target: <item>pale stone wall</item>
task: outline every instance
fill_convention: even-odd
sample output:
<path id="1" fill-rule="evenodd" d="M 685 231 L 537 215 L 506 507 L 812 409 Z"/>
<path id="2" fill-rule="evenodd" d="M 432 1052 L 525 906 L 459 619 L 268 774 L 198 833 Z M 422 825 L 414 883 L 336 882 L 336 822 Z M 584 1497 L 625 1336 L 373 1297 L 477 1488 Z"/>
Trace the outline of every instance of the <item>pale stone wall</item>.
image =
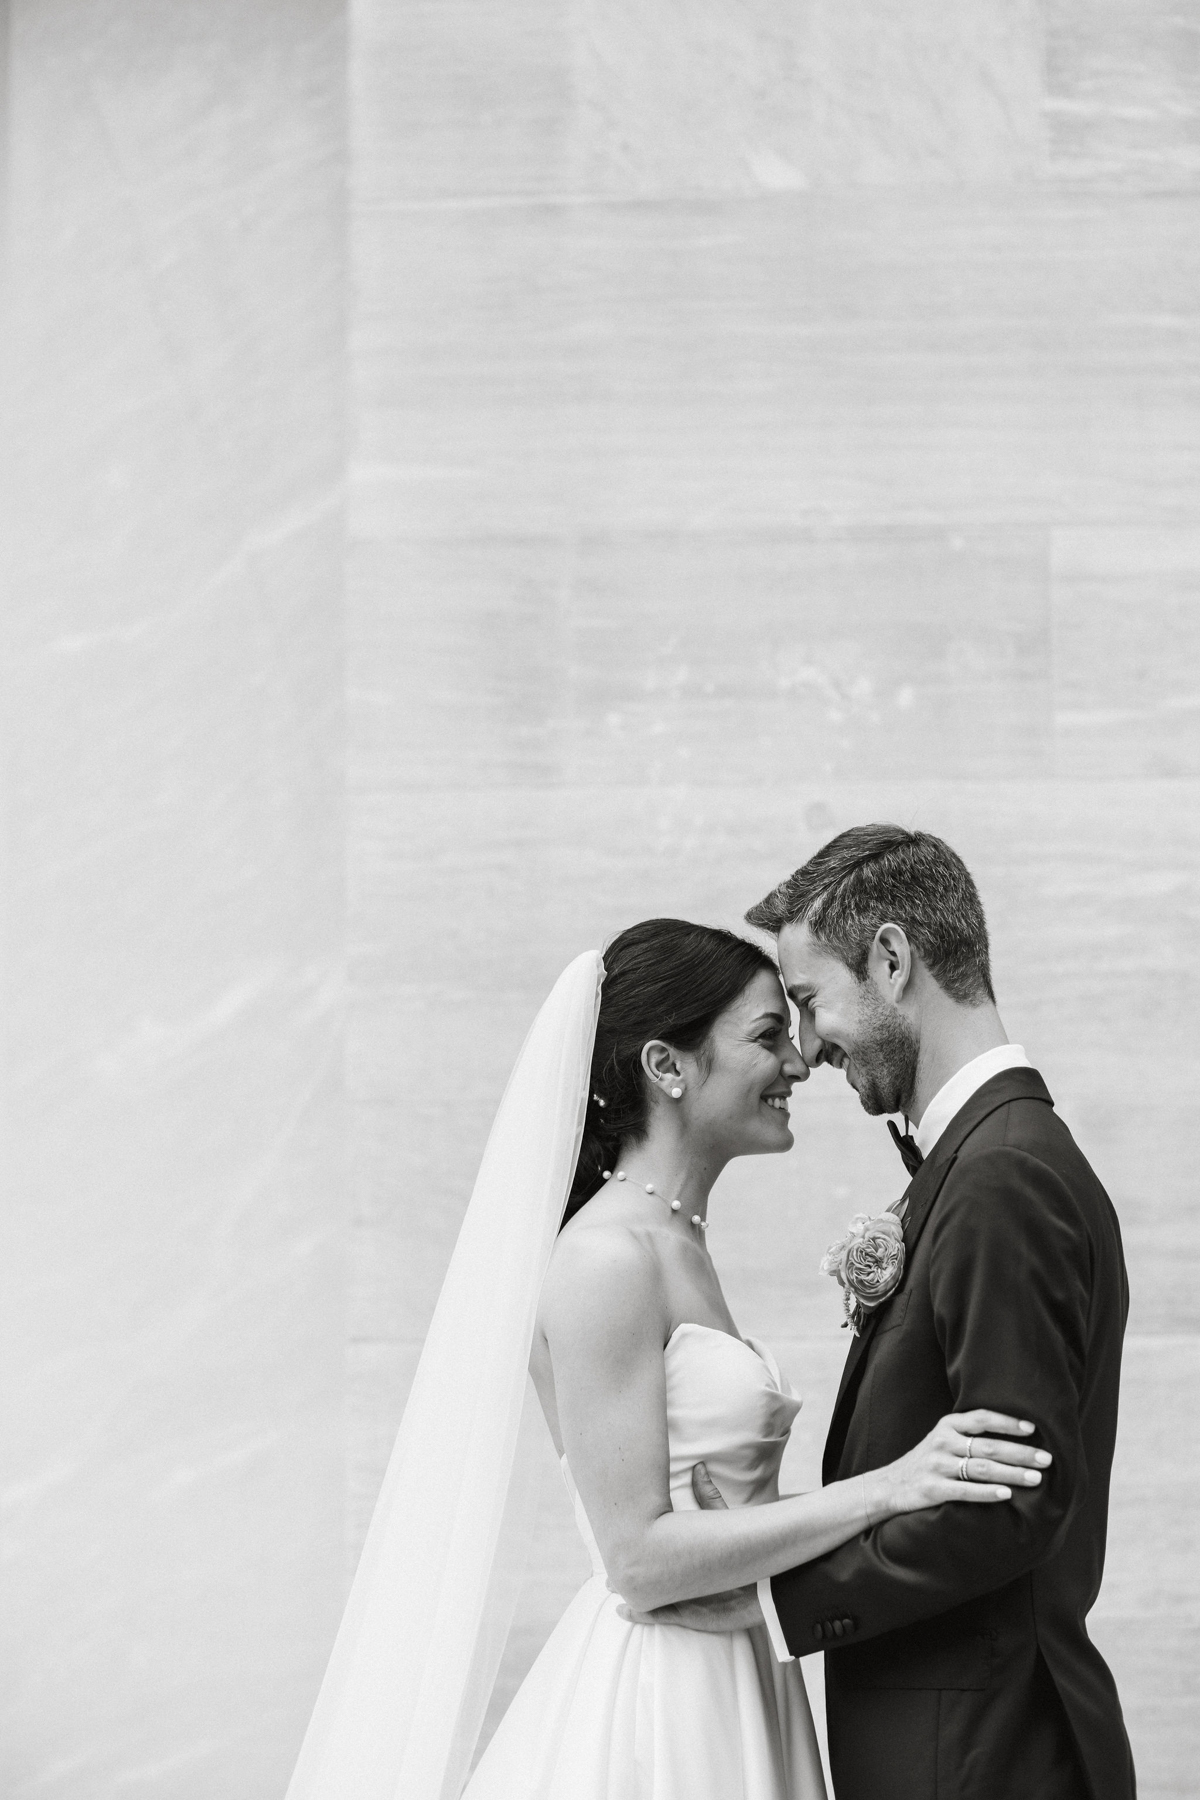
<path id="1" fill-rule="evenodd" d="M 344 1573 L 343 667 L 344 37 L 339 7 L 324 0 L 12 0 L 8 63 L 4 646 L 4 1305 L 2 1449 L 5 1483 L 0 1793 L 39 1800 L 262 1800 L 281 1795 L 341 1607 Z"/>

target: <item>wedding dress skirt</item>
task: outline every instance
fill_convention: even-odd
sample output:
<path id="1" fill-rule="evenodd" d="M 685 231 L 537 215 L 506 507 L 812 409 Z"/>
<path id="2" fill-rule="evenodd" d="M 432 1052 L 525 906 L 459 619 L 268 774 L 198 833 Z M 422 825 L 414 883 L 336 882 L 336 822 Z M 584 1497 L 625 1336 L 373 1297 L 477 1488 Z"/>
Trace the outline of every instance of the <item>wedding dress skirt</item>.
<path id="1" fill-rule="evenodd" d="M 620 1597 L 609 1590 L 598 1548 L 564 1459 L 564 1471 L 594 1572 L 564 1614 L 526 1678 L 464 1791 L 463 1800 L 826 1800 L 810 1709 L 799 1664 L 776 1661 L 763 1626 L 719 1635 L 628 1623 L 619 1616 Z M 778 1473 L 789 1430 L 800 1405 L 765 1346 L 687 1322 L 678 1327 L 665 1347 L 671 1497 L 674 1511 L 696 1510 L 690 1481 L 693 1465 L 703 1459 L 730 1507 L 759 1504 L 778 1498 Z"/>

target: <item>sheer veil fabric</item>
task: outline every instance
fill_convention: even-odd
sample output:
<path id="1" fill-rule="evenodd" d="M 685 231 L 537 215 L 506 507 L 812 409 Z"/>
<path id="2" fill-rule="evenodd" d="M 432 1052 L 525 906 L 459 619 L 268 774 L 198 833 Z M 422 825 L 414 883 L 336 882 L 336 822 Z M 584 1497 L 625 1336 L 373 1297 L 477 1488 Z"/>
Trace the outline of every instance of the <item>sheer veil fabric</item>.
<path id="1" fill-rule="evenodd" d="M 601 956 L 592 950 L 576 958 L 561 975 L 528 1034 L 501 1102 L 432 1321 L 323 1682 L 286 1800 L 456 1800 L 465 1780 L 507 1634 L 531 1523 L 517 1455 L 538 1297 L 579 1154 L 603 971 Z"/>

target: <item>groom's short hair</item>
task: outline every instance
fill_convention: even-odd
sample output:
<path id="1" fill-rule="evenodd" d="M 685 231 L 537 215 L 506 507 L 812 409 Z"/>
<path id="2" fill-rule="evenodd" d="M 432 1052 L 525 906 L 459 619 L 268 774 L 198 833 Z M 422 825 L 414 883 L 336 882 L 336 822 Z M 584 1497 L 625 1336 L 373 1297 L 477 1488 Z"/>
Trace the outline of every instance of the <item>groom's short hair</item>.
<path id="1" fill-rule="evenodd" d="M 888 921 L 903 927 L 913 948 L 946 993 L 967 1005 L 994 999 L 986 923 L 978 891 L 964 863 L 947 844 L 932 835 L 891 824 L 870 824 L 852 828 L 838 835 L 744 915 L 748 924 L 776 935 L 786 926 L 806 921 L 813 938 L 835 953 L 860 981 L 865 980 L 871 945 L 880 926 Z"/>

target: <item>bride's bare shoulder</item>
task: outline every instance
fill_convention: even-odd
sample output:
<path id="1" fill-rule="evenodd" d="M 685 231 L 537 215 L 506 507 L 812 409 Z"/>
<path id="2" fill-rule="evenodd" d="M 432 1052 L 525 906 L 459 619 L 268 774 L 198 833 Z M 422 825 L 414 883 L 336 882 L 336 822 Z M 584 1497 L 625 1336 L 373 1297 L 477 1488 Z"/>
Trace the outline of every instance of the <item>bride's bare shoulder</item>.
<path id="1" fill-rule="evenodd" d="M 542 1289 L 538 1318 L 548 1335 L 579 1326 L 590 1330 L 601 1318 L 608 1329 L 626 1330 L 635 1319 L 640 1329 L 666 1312 L 665 1287 L 661 1265 L 649 1233 L 619 1218 L 578 1218 L 570 1222 L 557 1239 Z"/>

